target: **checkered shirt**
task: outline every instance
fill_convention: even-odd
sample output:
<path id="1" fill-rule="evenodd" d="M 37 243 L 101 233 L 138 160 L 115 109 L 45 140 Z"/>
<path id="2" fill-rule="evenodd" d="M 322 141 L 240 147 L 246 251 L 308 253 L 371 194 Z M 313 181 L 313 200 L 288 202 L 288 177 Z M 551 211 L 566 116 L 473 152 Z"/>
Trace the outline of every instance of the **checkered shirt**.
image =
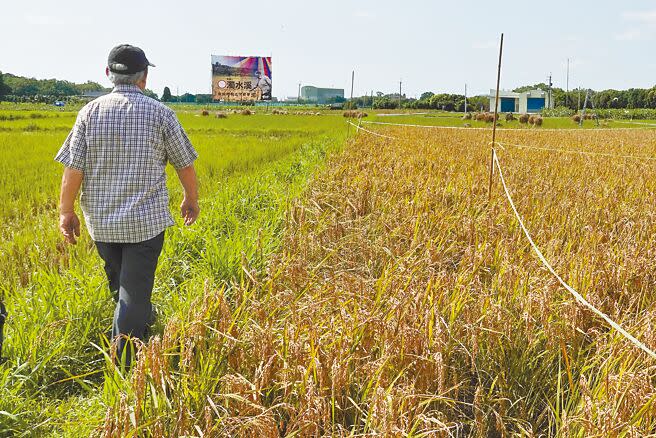
<path id="1" fill-rule="evenodd" d="M 168 161 L 178 170 L 191 165 L 198 156 L 186 134 L 172 110 L 155 100 L 144 95 L 136 85 L 117 85 L 112 92 L 89 103 L 79 111 L 75 124 L 55 158 L 67 167 L 79 170 L 84 173 L 80 201 L 89 232 L 93 240 L 102 242 L 125 243 L 137 243 L 153 238 L 170 226 L 174 224 L 168 205 L 169 199 L 167 190 L 165 169 Z"/>

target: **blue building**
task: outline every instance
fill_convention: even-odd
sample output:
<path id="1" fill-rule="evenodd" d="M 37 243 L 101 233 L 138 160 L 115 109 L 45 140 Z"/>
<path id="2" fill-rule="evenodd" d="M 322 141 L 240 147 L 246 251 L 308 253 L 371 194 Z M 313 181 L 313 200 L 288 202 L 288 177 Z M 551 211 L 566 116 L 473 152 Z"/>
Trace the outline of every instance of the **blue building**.
<path id="1" fill-rule="evenodd" d="M 553 108 L 553 103 L 550 98 L 549 92 L 538 89 L 525 92 L 515 92 L 503 90 L 499 90 L 499 101 L 498 112 L 525 113 L 538 113 L 545 109 Z M 496 90 L 491 90 L 489 95 L 490 103 L 490 110 L 493 111 L 496 98 Z"/>

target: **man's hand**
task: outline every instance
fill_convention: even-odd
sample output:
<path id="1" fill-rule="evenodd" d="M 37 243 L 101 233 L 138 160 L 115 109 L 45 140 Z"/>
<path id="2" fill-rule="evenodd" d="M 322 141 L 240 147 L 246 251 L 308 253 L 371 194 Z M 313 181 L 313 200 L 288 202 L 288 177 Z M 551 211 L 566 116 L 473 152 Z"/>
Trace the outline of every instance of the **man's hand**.
<path id="1" fill-rule="evenodd" d="M 61 212 L 60 214 L 59 227 L 61 232 L 64 236 L 66 241 L 70 244 L 76 244 L 77 242 L 76 237 L 80 237 L 80 222 L 78 217 L 74 211 L 68 212 Z"/>
<path id="2" fill-rule="evenodd" d="M 195 170 L 193 164 L 177 170 L 177 174 L 184 189 L 184 197 L 181 206 L 181 214 L 184 219 L 185 226 L 191 226 L 196 220 L 199 214 L 200 210 L 198 203 L 198 186 Z"/>
<path id="3" fill-rule="evenodd" d="M 192 225 L 196 220 L 200 212 L 200 208 L 197 200 L 191 200 L 185 197 L 180 207 L 181 209 L 181 215 L 184 219 L 184 225 L 188 226 Z"/>

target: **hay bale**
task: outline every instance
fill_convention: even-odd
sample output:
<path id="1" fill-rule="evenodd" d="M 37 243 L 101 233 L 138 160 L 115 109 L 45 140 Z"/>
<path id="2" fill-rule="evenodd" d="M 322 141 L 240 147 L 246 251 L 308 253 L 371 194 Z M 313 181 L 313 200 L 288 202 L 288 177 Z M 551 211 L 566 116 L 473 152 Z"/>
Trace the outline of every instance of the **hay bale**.
<path id="1" fill-rule="evenodd" d="M 321 114 L 321 112 L 317 112 L 313 115 L 318 116 L 322 115 Z"/>
<path id="2" fill-rule="evenodd" d="M 364 112 L 360 112 L 359 118 L 363 118 L 368 117 L 368 113 Z"/>
<path id="3" fill-rule="evenodd" d="M 477 113 L 475 117 L 476 120 L 479 121 L 485 121 L 486 119 L 486 114 L 484 113 Z"/>
<path id="4" fill-rule="evenodd" d="M 464 127 L 471 127 L 471 124 L 470 123 L 466 123 L 465 122 Z"/>
<path id="5" fill-rule="evenodd" d="M 347 110 L 349 111 L 344 111 L 343 116 L 346 118 L 354 118 L 355 116 L 354 111 L 353 111 Z"/>
<path id="6" fill-rule="evenodd" d="M 498 120 L 498 114 L 495 119 L 495 114 L 491 113 L 486 113 L 485 116 L 485 122 L 488 123 L 492 123 Z"/>
<path id="7" fill-rule="evenodd" d="M 471 113 L 467 113 L 463 115 L 462 120 L 470 120 L 472 119 L 472 115 Z"/>
<path id="8" fill-rule="evenodd" d="M 219 119 L 224 119 L 228 117 L 227 113 L 223 112 L 216 112 L 215 117 Z"/>
<path id="9" fill-rule="evenodd" d="M 542 117 L 538 115 L 539 116 L 535 116 L 534 121 L 534 125 L 537 126 L 542 126 L 543 122 L 543 118 Z"/>
<path id="10" fill-rule="evenodd" d="M 530 118 L 528 114 L 523 114 L 519 116 L 519 122 L 523 124 L 525 124 L 529 122 L 529 118 Z"/>
<path id="11" fill-rule="evenodd" d="M 209 116 L 209 111 L 205 110 L 202 110 L 201 115 L 204 116 Z"/>
<path id="12" fill-rule="evenodd" d="M 251 110 L 247 109 L 245 109 L 241 111 L 241 115 L 248 116 L 252 115 L 253 114 L 254 114 Z"/>
<path id="13" fill-rule="evenodd" d="M 581 119 L 581 116 L 579 114 L 575 114 L 572 118 L 573 122 L 578 123 L 580 123 Z"/>
<path id="14" fill-rule="evenodd" d="M 530 115 L 528 121 L 528 122 L 530 125 L 534 125 L 535 121 L 535 117 L 537 116 L 534 115 Z"/>
<path id="15" fill-rule="evenodd" d="M 507 122 L 514 121 L 515 119 L 514 114 L 510 112 L 505 114 L 505 121 Z"/>

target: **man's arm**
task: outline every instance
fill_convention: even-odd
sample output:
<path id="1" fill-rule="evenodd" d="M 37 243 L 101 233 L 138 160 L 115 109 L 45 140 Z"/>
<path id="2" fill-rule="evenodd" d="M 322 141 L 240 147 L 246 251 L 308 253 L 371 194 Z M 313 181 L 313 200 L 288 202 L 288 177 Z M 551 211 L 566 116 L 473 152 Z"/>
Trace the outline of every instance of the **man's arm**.
<path id="1" fill-rule="evenodd" d="M 199 214 L 200 210 L 198 202 L 198 186 L 196 174 L 193 164 L 186 167 L 176 170 L 180 181 L 184 190 L 184 198 L 181 205 L 181 214 L 184 219 L 184 223 L 188 226 L 193 224 L 196 220 Z"/>
<path id="2" fill-rule="evenodd" d="M 62 179 L 60 198 L 60 212 L 59 227 L 67 242 L 71 244 L 77 244 L 76 237 L 80 237 L 80 222 L 74 210 L 74 204 L 83 179 L 83 172 L 69 167 L 65 167 Z"/>

